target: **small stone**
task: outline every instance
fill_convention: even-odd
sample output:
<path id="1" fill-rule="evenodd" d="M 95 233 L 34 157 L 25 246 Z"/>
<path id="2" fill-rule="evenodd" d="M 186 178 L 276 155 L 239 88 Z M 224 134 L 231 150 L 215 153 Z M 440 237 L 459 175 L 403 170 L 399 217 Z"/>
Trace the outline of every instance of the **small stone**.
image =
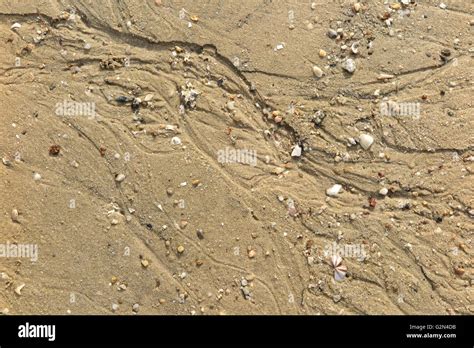
<path id="1" fill-rule="evenodd" d="M 113 312 L 115 312 L 119 309 L 119 305 L 115 303 L 113 303 L 111 307 Z"/>
<path id="2" fill-rule="evenodd" d="M 149 265 L 149 261 L 145 259 L 142 259 L 141 261 L 141 265 L 145 268 L 147 268 Z"/>
<path id="3" fill-rule="evenodd" d="M 353 7 L 354 12 L 358 13 L 361 9 L 361 4 L 359 3 L 355 3 L 354 2 Z"/>
<path id="4" fill-rule="evenodd" d="M 90 50 L 91 48 L 91 44 L 90 43 L 86 43 L 84 46 L 85 51 L 86 50 Z"/>
<path id="5" fill-rule="evenodd" d="M 461 276 L 465 273 L 465 270 L 461 267 L 455 267 L 454 270 L 455 274 Z"/>
<path id="6" fill-rule="evenodd" d="M 256 255 L 256 251 L 252 249 L 248 252 L 248 257 L 250 258 L 254 258 Z"/>
<path id="7" fill-rule="evenodd" d="M 187 228 L 185 227 L 188 225 L 188 221 L 184 220 L 181 220 L 179 225 L 181 229 Z"/>
<path id="8" fill-rule="evenodd" d="M 439 8 L 444 9 L 448 8 L 447 7 L 447 5 L 443 3 L 440 3 L 439 6 Z"/>
<path id="9" fill-rule="evenodd" d="M 121 173 L 119 174 L 117 174 L 115 178 L 115 179 L 117 182 L 121 182 L 125 179 L 125 175 Z"/>
<path id="10" fill-rule="evenodd" d="M 327 33 L 327 34 L 329 38 L 333 39 L 337 38 L 338 34 L 336 30 L 332 29 L 329 29 Z"/>
<path id="11" fill-rule="evenodd" d="M 232 111 L 236 110 L 235 103 L 235 101 L 229 101 L 228 103 L 227 101 L 226 107 L 228 111 Z"/>
<path id="12" fill-rule="evenodd" d="M 204 239 L 204 234 L 202 229 L 198 229 L 196 232 L 197 237 L 201 240 Z"/>
<path id="13" fill-rule="evenodd" d="M 154 95 L 152 94 L 148 94 L 144 97 L 144 101 L 147 102 L 148 102 L 152 100 Z"/>
<path id="14" fill-rule="evenodd" d="M 18 217 L 19 219 L 19 214 L 17 209 L 13 209 L 11 213 L 11 218 L 13 222 L 19 223 Z"/>
<path id="15" fill-rule="evenodd" d="M 391 9 L 395 10 L 399 10 L 401 8 L 401 4 L 397 2 L 398 3 L 392 3 L 390 6 Z"/>
<path id="16" fill-rule="evenodd" d="M 374 141 L 374 139 L 371 135 L 365 134 L 361 134 L 359 138 L 359 142 L 361 146 L 364 150 L 368 150 L 370 148 Z"/>
<path id="17" fill-rule="evenodd" d="M 356 67 L 355 63 L 353 59 L 346 59 L 342 64 L 342 68 L 346 71 L 350 73 L 354 73 L 356 69 Z"/>
<path id="18" fill-rule="evenodd" d="M 174 192 L 172 188 L 167 188 L 166 192 L 168 196 L 172 196 Z"/>
<path id="19" fill-rule="evenodd" d="M 34 173 L 33 175 L 33 179 L 34 181 L 38 181 L 41 180 L 42 177 L 41 176 L 39 173 Z"/>
<path id="20" fill-rule="evenodd" d="M 325 50 L 321 49 L 320 48 L 319 54 L 318 52 L 320 58 L 325 58 L 327 56 L 327 52 Z"/>
<path id="21" fill-rule="evenodd" d="M 11 161 L 9 159 L 2 157 L 2 163 L 6 166 L 8 167 L 12 165 Z"/>
<path id="22" fill-rule="evenodd" d="M 132 311 L 136 313 L 138 312 L 140 307 L 138 303 L 135 303 L 132 307 Z"/>
<path id="23" fill-rule="evenodd" d="M 177 250 L 179 254 L 182 254 L 185 250 L 184 246 L 180 245 L 181 246 L 178 246 Z"/>
<path id="24" fill-rule="evenodd" d="M 324 74 L 324 73 L 322 69 L 315 65 L 314 67 L 313 65 L 312 72 L 313 70 L 313 75 L 318 78 L 321 78 Z"/>
<path id="25" fill-rule="evenodd" d="M 338 184 L 336 184 L 326 190 L 326 194 L 329 196 L 337 196 L 337 195 L 340 191 L 342 189 L 342 185 Z"/>
<path id="26" fill-rule="evenodd" d="M 195 187 L 199 186 L 201 183 L 202 182 L 198 179 L 196 179 L 192 181 L 192 185 Z"/>
<path id="27" fill-rule="evenodd" d="M 383 196 L 384 196 L 388 194 L 388 190 L 387 188 L 383 188 L 379 190 L 379 194 Z"/>
<path id="28" fill-rule="evenodd" d="M 59 145 L 53 145 L 51 146 L 50 146 L 49 150 L 49 154 L 52 156 L 58 156 L 60 152 L 61 148 Z"/>

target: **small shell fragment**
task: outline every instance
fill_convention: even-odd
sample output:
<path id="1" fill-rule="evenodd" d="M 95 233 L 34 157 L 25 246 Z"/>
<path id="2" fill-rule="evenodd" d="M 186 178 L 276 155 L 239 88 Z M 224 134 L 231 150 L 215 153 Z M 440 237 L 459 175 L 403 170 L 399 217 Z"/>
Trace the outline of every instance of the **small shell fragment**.
<path id="1" fill-rule="evenodd" d="M 21 28 L 21 24 L 17 22 L 15 22 L 11 27 L 12 31 L 13 30 Z"/>
<path id="2" fill-rule="evenodd" d="M 302 147 L 297 144 L 296 144 L 292 151 L 291 156 L 292 157 L 300 157 L 302 153 Z"/>
<path id="3" fill-rule="evenodd" d="M 19 219 L 19 214 L 17 209 L 13 209 L 11 213 L 11 218 L 13 222 L 19 223 L 18 217 Z"/>
<path id="4" fill-rule="evenodd" d="M 22 295 L 21 292 L 25 285 L 24 283 L 16 287 L 14 291 L 17 295 L 21 296 Z"/>

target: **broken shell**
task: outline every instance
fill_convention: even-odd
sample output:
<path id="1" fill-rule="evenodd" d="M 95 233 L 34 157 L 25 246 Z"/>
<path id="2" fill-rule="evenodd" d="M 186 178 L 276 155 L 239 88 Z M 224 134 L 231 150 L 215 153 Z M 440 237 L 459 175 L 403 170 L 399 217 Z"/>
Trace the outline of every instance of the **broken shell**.
<path id="1" fill-rule="evenodd" d="M 34 173 L 33 176 L 33 180 L 37 181 L 41 180 L 41 175 L 38 173 Z"/>
<path id="2" fill-rule="evenodd" d="M 19 223 L 19 219 L 18 221 L 19 214 L 17 209 L 13 209 L 11 213 L 11 217 L 12 221 Z"/>
<path id="3" fill-rule="evenodd" d="M 13 30 L 21 28 L 21 24 L 17 22 L 15 23 L 11 26 L 12 31 Z"/>
<path id="4" fill-rule="evenodd" d="M 17 295 L 21 296 L 21 292 L 25 285 L 24 283 L 15 288 L 15 290 L 14 290 Z"/>
<path id="5" fill-rule="evenodd" d="M 384 196 L 388 194 L 388 189 L 386 188 L 382 188 L 381 190 L 380 188 L 379 194 Z"/>
<path id="6" fill-rule="evenodd" d="M 382 73 L 383 74 L 381 74 L 376 78 L 379 80 L 386 80 L 391 79 L 395 77 L 394 75 Z"/>
<path id="7" fill-rule="evenodd" d="M 351 46 L 351 50 L 354 54 L 358 54 L 359 50 L 359 46 L 360 46 L 358 42 L 354 42 Z"/>
<path id="8" fill-rule="evenodd" d="M 302 153 L 302 148 L 297 144 L 296 144 L 291 154 L 291 157 L 300 157 Z"/>

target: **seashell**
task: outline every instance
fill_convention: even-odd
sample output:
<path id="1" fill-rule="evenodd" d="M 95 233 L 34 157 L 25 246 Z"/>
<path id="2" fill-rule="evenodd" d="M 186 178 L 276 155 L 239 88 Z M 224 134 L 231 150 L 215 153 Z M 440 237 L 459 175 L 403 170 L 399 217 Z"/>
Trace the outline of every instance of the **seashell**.
<path id="1" fill-rule="evenodd" d="M 354 42 L 351 46 L 351 50 L 354 54 L 358 54 L 359 50 L 359 42 Z"/>
<path id="2" fill-rule="evenodd" d="M 302 147 L 297 144 L 296 144 L 291 154 L 291 157 L 300 157 L 302 153 Z"/>
<path id="3" fill-rule="evenodd" d="M 25 285 L 24 283 L 15 288 L 15 290 L 14 290 L 17 295 L 21 296 L 21 292 Z"/>
<path id="4" fill-rule="evenodd" d="M 331 258 L 331 264 L 332 264 L 334 268 L 336 268 L 341 265 L 342 261 L 342 260 L 341 256 L 337 255 L 333 255 Z"/>
<path id="5" fill-rule="evenodd" d="M 343 265 L 342 264 L 342 257 L 338 255 L 333 255 L 331 259 L 331 263 L 334 268 L 334 276 L 336 281 L 341 281 L 345 278 L 347 271 L 347 267 Z"/>
<path id="6" fill-rule="evenodd" d="M 344 280 L 345 277 L 347 272 L 347 267 L 343 265 L 338 266 L 340 267 L 335 268 L 334 272 L 334 276 L 336 281 L 340 281 Z"/>
<path id="7" fill-rule="evenodd" d="M 359 142 L 361 146 L 364 150 L 368 150 L 373 143 L 374 142 L 374 138 L 370 135 L 366 134 L 361 134 L 359 138 Z"/>
<path id="8" fill-rule="evenodd" d="M 21 24 L 17 22 L 15 23 L 11 26 L 11 28 L 12 30 L 21 28 Z"/>
<path id="9" fill-rule="evenodd" d="M 11 213 L 11 218 L 13 222 L 17 222 L 18 224 L 19 220 L 19 213 L 17 209 L 13 209 Z"/>

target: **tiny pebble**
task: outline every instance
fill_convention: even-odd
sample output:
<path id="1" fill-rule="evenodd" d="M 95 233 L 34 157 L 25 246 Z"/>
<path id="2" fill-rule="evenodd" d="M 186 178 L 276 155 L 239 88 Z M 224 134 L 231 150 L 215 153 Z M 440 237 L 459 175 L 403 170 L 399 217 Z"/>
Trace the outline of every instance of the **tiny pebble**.
<path id="1" fill-rule="evenodd" d="M 125 179 L 125 175 L 121 173 L 117 175 L 115 179 L 117 182 L 121 182 Z"/>

